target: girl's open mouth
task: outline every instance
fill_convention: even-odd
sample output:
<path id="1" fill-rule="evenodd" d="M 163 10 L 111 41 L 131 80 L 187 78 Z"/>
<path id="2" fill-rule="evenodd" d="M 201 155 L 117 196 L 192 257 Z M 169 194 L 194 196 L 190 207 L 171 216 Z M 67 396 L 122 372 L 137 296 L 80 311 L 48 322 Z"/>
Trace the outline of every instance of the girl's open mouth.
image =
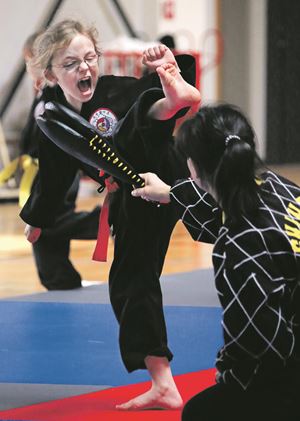
<path id="1" fill-rule="evenodd" d="M 91 89 L 91 77 L 86 77 L 88 78 L 81 79 L 78 83 L 78 87 L 81 92 L 86 92 Z"/>

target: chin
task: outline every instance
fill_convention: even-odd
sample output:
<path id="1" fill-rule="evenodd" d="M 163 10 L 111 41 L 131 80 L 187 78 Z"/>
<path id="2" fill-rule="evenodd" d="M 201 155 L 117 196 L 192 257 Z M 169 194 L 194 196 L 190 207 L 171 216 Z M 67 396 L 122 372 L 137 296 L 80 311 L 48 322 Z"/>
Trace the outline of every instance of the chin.
<path id="1" fill-rule="evenodd" d="M 84 94 L 81 95 L 81 101 L 84 102 L 88 102 L 91 98 L 92 100 L 92 98 L 94 94 L 94 90 L 88 93 Z"/>

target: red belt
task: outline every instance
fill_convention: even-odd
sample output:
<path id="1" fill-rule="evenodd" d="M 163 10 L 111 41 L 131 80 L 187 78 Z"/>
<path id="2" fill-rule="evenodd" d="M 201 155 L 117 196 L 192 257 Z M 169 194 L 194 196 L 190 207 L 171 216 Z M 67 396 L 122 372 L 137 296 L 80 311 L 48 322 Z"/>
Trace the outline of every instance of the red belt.
<path id="1" fill-rule="evenodd" d="M 97 240 L 92 259 L 96 261 L 100 261 L 104 262 L 107 261 L 107 256 L 108 244 L 110 232 L 110 227 L 108 222 L 109 208 L 109 199 L 110 193 L 116 191 L 119 187 L 117 183 L 112 181 L 112 177 L 110 177 L 105 179 L 105 185 L 107 189 L 107 193 L 104 199 L 99 218 L 99 224 L 98 229 Z"/>

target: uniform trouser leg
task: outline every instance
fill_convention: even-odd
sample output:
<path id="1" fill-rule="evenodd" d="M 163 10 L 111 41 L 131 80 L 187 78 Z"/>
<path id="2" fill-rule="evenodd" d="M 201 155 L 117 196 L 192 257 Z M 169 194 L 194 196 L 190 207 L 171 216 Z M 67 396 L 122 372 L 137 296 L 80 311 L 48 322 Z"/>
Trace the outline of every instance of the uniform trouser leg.
<path id="1" fill-rule="evenodd" d="M 126 367 L 129 372 L 140 368 L 145 368 L 144 360 L 147 355 L 164 356 L 171 360 L 172 354 L 167 345 L 167 336 L 161 296 L 160 277 L 171 234 L 177 220 L 166 205 L 159 208 L 154 205 L 146 204 L 139 200 L 136 211 L 128 217 L 122 226 L 118 225 L 116 230 L 114 258 L 109 277 L 111 302 L 120 327 L 120 332 L 119 336 L 121 356 Z"/>
<path id="2" fill-rule="evenodd" d="M 33 244 L 33 252 L 39 277 L 43 285 L 49 290 L 63 290 L 81 287 L 81 276 L 74 267 L 69 259 L 70 245 L 70 240 L 61 238 L 58 240 L 41 236 L 41 237 L 37 242 Z"/>
<path id="3" fill-rule="evenodd" d="M 50 290 L 61 290 L 77 288 L 81 286 L 81 276 L 75 268 L 69 258 L 70 250 L 70 239 L 96 239 L 97 235 L 100 207 L 96 206 L 91 212 L 71 212 L 61 217 L 53 228 L 44 230 L 41 237 L 33 246 L 33 252 L 39 277 L 43 286 Z"/>

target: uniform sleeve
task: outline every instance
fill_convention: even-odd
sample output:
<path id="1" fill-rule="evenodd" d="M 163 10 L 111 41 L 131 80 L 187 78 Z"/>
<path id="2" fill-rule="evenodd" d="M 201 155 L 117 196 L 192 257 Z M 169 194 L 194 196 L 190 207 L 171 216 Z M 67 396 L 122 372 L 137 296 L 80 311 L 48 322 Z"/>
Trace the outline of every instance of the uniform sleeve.
<path id="1" fill-rule="evenodd" d="M 235 236 L 229 235 L 226 240 L 226 253 L 224 265 L 220 298 L 224 310 L 223 317 L 223 322 L 225 345 L 223 351 L 232 360 L 245 360 L 249 357 L 255 361 L 267 358 L 268 362 L 286 359 L 292 351 L 294 340 L 289 324 L 286 308 L 288 298 L 290 293 L 285 282 L 277 268 L 275 263 L 269 254 L 264 241 L 260 234 L 252 231 L 248 234 L 239 232 Z"/>
<path id="2" fill-rule="evenodd" d="M 39 169 L 38 174 L 30 195 L 20 213 L 20 217 L 27 223 L 35 227 L 46 228 L 53 226 L 59 209 L 65 198 L 67 193 L 73 182 L 78 168 L 76 161 L 70 156 L 65 153 L 61 150 L 53 143 L 38 129 L 39 136 L 38 143 L 38 149 Z"/>
<path id="3" fill-rule="evenodd" d="M 196 183 L 190 179 L 178 181 L 171 189 L 170 194 L 172 204 L 175 206 L 182 221 L 194 240 L 209 243 L 214 243 L 218 237 L 218 233 L 222 223 L 222 212 L 211 195 L 198 187 Z"/>

